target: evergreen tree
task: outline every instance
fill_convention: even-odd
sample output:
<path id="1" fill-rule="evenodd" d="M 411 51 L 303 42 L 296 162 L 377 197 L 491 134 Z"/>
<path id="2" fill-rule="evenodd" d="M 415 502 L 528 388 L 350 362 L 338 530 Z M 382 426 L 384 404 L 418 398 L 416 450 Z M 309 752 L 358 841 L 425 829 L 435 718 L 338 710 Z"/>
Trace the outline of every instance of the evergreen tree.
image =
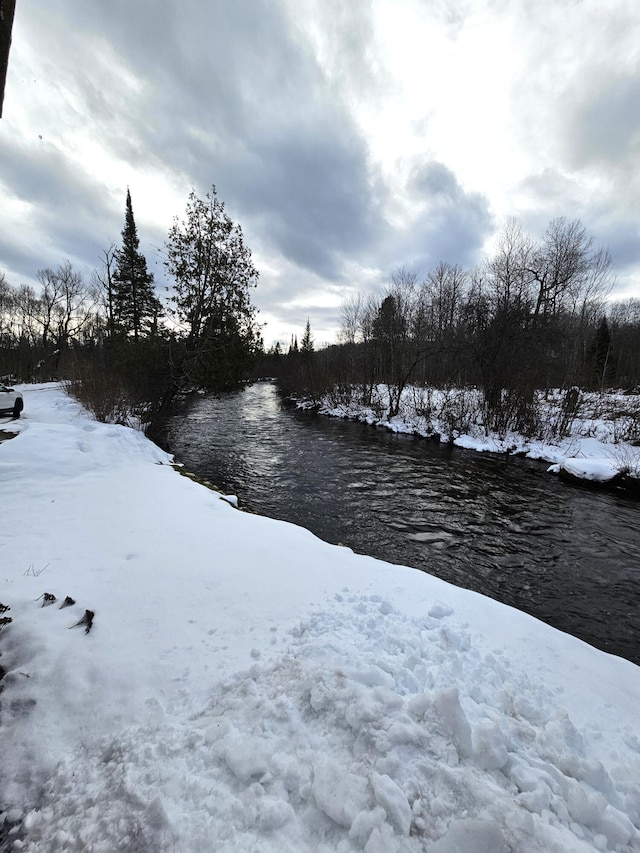
<path id="1" fill-rule="evenodd" d="M 314 352 L 314 341 L 311 332 L 310 322 L 308 318 L 305 328 L 305 331 L 301 342 L 301 346 L 300 350 L 302 354 L 308 357 Z"/>
<path id="2" fill-rule="evenodd" d="M 125 223 L 122 233 L 122 247 L 114 253 L 116 265 L 113 276 L 113 315 L 115 328 L 124 336 L 132 335 L 135 342 L 141 337 L 147 336 L 156 330 L 160 304 L 155 294 L 153 285 L 154 277 L 147 269 L 146 258 L 138 251 L 139 241 L 132 206 L 130 192 L 127 188 Z"/>
<path id="3" fill-rule="evenodd" d="M 258 273 L 254 266 L 240 226 L 234 224 L 225 211 L 224 204 L 217 199 L 215 185 L 203 200 L 198 198 L 194 191 L 190 193 L 184 222 L 175 219 L 166 244 L 167 259 L 164 265 L 175 280 L 174 293 L 172 297 L 173 311 L 185 331 L 182 341 L 183 351 L 180 367 L 186 381 L 214 390 L 224 390 L 238 383 L 247 369 L 251 367 L 262 344 L 255 318 L 256 310 L 250 300 L 250 291 L 257 284 Z"/>

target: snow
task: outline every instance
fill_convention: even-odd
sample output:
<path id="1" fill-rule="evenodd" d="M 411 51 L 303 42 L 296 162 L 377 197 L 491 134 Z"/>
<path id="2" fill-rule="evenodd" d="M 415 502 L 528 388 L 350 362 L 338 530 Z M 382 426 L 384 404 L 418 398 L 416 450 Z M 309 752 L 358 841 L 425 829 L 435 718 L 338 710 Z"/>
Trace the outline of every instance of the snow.
<path id="1" fill-rule="evenodd" d="M 562 467 L 566 472 L 577 478 L 595 482 L 606 482 L 611 479 L 613 475 L 611 471 L 611 462 L 605 459 L 597 458 L 593 459 L 577 458 L 571 458 L 564 460 Z"/>
<path id="2" fill-rule="evenodd" d="M 395 432 L 430 437 L 439 436 L 443 442 L 452 442 L 455 446 L 480 452 L 491 452 L 515 454 L 552 463 L 548 471 L 555 473 L 564 472 L 575 478 L 598 483 L 607 483 L 623 475 L 633 479 L 640 479 L 640 436 L 637 431 L 640 418 L 640 395 L 626 395 L 622 393 L 582 394 L 581 413 L 573 419 L 568 435 L 561 438 L 550 435 L 547 440 L 529 439 L 518 433 L 510 432 L 503 436 L 486 431 L 482 419 L 481 394 L 473 390 L 452 389 L 445 391 L 407 386 L 401 397 L 399 414 L 388 418 L 388 390 L 383 384 L 374 388 L 375 408 L 363 406 L 357 401 L 355 392 L 338 402 L 329 395 L 320 404 L 320 413 L 336 417 L 348 417 Z M 562 394 L 558 391 L 546 396 L 538 395 L 543 420 L 550 428 L 561 420 Z M 451 429 L 451 421 L 461 417 L 468 427 L 467 431 Z M 313 404 L 302 400 L 299 405 L 303 408 Z"/>
<path id="3" fill-rule="evenodd" d="M 6 671 L 0 696 L 0 843 L 15 851 L 279 851 L 482 853 L 640 849 L 640 669 L 627 661 L 607 655 L 518 611 L 415 570 L 390 565 L 321 541 L 300 527 L 241 512 L 225 497 L 179 474 L 168 456 L 132 429 L 95 423 L 55 385 L 25 387 L 25 418 L 0 425 L 20 433 L 0 446 L 2 516 L 0 596 L 14 622 L 0 630 L 0 664 Z M 88 609 L 95 613 L 91 631 L 78 624 Z M 76 604 L 59 607 L 68 594 Z M 45 591 L 58 599 L 46 605 Z"/>

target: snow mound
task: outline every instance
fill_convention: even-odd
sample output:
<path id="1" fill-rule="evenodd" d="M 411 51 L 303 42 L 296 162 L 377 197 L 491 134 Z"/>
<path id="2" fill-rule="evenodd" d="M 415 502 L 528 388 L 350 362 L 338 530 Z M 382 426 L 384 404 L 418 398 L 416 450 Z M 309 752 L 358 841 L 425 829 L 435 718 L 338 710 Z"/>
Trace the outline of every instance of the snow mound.
<path id="1" fill-rule="evenodd" d="M 194 713 L 189 704 L 168 716 L 157 706 L 141 724 L 81 742 L 73 754 L 60 759 L 43 782 L 40 803 L 25 818 L 23 851 L 61 851 L 83 842 L 93 850 L 204 850 L 216 839 L 217 850 L 303 851 L 307 850 L 420 851 L 541 851 L 635 850 L 640 844 L 640 754 L 604 765 L 592 756 L 588 736 L 578 733 L 554 694 L 480 655 L 463 628 L 450 625 L 447 633 L 431 620 L 409 619 L 395 609 L 385 613 L 383 628 L 379 597 L 351 596 L 302 622 L 289 635 L 289 652 L 270 666 L 255 665 L 214 687 L 210 701 Z"/>

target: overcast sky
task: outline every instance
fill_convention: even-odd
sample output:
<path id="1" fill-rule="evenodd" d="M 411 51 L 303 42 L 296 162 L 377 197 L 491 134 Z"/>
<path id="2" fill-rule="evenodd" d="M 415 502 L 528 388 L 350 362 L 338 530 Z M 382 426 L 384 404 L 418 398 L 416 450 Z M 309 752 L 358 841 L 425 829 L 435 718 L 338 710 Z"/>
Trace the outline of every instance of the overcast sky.
<path id="1" fill-rule="evenodd" d="M 317 342 L 332 341 L 339 323 L 339 304 L 352 291 L 381 288 L 400 265 L 423 276 L 437 261 L 476 264 L 507 217 L 517 215 L 534 235 L 541 235 L 552 217 L 580 218 L 597 243 L 609 248 L 616 266 L 618 295 L 640 297 L 640 8 L 637 0 L 99 0 L 17 0 L 0 138 L 0 190 L 2 197 L 0 268 L 14 284 L 33 280 L 38 269 L 68 260 L 88 275 L 111 240 L 120 241 L 128 185 L 142 248 L 159 285 L 165 285 L 161 248 L 174 215 L 182 216 L 191 187 L 201 196 L 214 184 L 232 219 L 242 226 L 261 278 L 255 296 L 267 344 L 301 333 L 308 316 Z"/>

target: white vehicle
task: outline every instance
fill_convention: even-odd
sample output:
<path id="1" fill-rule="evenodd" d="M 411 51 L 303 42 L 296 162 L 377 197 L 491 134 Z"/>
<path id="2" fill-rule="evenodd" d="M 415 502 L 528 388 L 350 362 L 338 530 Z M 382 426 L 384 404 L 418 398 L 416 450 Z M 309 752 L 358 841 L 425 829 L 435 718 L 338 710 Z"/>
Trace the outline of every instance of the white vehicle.
<path id="1" fill-rule="evenodd" d="M 24 406 L 23 396 L 22 393 L 0 383 L 0 414 L 11 413 L 14 418 L 19 418 Z"/>

